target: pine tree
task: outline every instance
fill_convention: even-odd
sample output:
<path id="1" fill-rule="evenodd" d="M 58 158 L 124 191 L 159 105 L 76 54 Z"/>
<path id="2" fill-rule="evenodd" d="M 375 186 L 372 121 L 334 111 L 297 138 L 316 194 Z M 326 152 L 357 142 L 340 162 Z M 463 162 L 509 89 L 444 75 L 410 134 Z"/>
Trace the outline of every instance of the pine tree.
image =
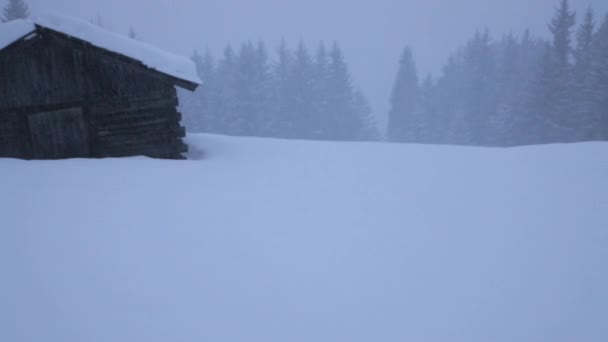
<path id="1" fill-rule="evenodd" d="M 540 139 L 542 133 L 539 113 L 544 110 L 544 105 L 537 100 L 542 97 L 537 94 L 546 91 L 541 86 L 541 74 L 544 69 L 551 58 L 550 43 L 544 40 L 533 37 L 528 29 L 526 30 L 520 41 L 521 63 L 521 75 L 518 79 L 519 94 L 515 100 L 518 104 L 518 109 L 515 117 L 513 130 L 510 135 L 511 145 L 524 145 L 543 142 Z"/>
<path id="2" fill-rule="evenodd" d="M 7 5 L 4 7 L 3 12 L 2 19 L 1 17 L 2 22 L 6 22 L 18 19 L 24 19 L 30 16 L 30 12 L 28 6 L 24 0 L 9 0 Z"/>
<path id="3" fill-rule="evenodd" d="M 255 49 L 252 42 L 248 42 L 241 47 L 236 60 L 236 71 L 235 75 L 236 79 L 234 84 L 235 90 L 235 96 L 234 100 L 235 108 L 235 116 L 232 122 L 232 129 L 231 134 L 236 135 L 245 135 L 252 136 L 257 129 L 256 122 L 257 111 L 255 107 L 258 100 L 255 95 L 254 89 L 256 85 L 255 57 Z"/>
<path id="4" fill-rule="evenodd" d="M 554 17 L 549 25 L 549 29 L 553 35 L 553 49 L 556 56 L 558 65 L 563 66 L 569 65 L 570 55 L 572 51 L 571 38 L 573 28 L 576 22 L 576 16 L 575 12 L 571 11 L 568 0 L 562 0 L 560 5 L 557 9 Z"/>
<path id="5" fill-rule="evenodd" d="M 129 35 L 128 33 L 129 38 L 134 39 L 134 40 L 138 39 L 138 37 L 132 25 L 129 30 Z"/>
<path id="6" fill-rule="evenodd" d="M 330 59 L 328 73 L 328 111 L 330 114 L 326 121 L 330 132 L 330 138 L 336 140 L 354 140 L 354 137 L 358 135 L 358 125 L 353 109 L 353 90 L 351 77 L 341 49 L 335 41 L 330 49 Z"/>
<path id="7" fill-rule="evenodd" d="M 253 91 L 256 100 L 256 104 L 254 109 L 255 115 L 255 120 L 258 121 L 254 135 L 268 137 L 272 134 L 275 119 L 272 115 L 272 81 L 271 68 L 267 49 L 264 43 L 260 41 L 256 45 L 253 71 L 254 69 L 254 84 L 256 85 Z"/>
<path id="8" fill-rule="evenodd" d="M 314 76 L 314 66 L 313 61 L 305 44 L 301 41 L 296 49 L 290 71 L 286 94 L 288 103 L 286 116 L 288 124 L 285 134 L 290 138 L 299 139 L 313 139 L 314 135 L 312 133 L 314 129 L 312 125 L 314 114 L 314 94 L 313 90 Z"/>
<path id="9" fill-rule="evenodd" d="M 277 50 L 277 59 L 271 68 L 271 73 L 270 100 L 271 106 L 269 110 L 272 118 L 272 124 L 268 127 L 269 131 L 269 135 L 274 137 L 285 138 L 289 137 L 288 132 L 292 130 L 292 122 L 291 124 L 292 113 L 289 108 L 290 102 L 289 94 L 290 90 L 291 71 L 293 66 L 293 56 L 285 40 L 282 40 Z"/>
<path id="10" fill-rule="evenodd" d="M 581 124 L 581 120 L 576 115 L 576 109 L 574 105 L 573 90 L 574 86 L 573 73 L 571 62 L 572 50 L 573 52 L 571 41 L 572 32 L 575 25 L 575 13 L 571 11 L 568 0 L 562 0 L 561 4 L 549 26 L 553 36 L 552 52 L 553 56 L 550 61 L 552 70 L 547 84 L 552 95 L 551 102 L 546 103 L 548 106 L 545 118 L 549 125 L 547 128 L 547 137 L 550 142 L 559 142 L 575 140 L 576 130 L 578 130 Z"/>
<path id="11" fill-rule="evenodd" d="M 233 135 L 238 135 L 241 131 L 242 122 L 237 109 L 237 92 L 236 88 L 237 78 L 237 57 L 232 46 L 228 45 L 224 50 L 223 58 L 219 61 L 217 69 L 217 83 L 216 81 L 217 91 L 214 99 L 215 104 L 213 113 L 214 117 L 215 128 L 214 133 Z"/>
<path id="12" fill-rule="evenodd" d="M 527 29 L 519 40 L 512 32 L 504 36 L 502 40 L 493 47 L 496 62 L 495 97 L 494 112 L 490 117 L 487 130 L 487 139 L 484 145 L 499 146 L 510 146 L 522 144 L 526 137 L 525 131 L 530 129 L 527 116 L 529 112 L 528 107 L 532 84 L 535 76 L 539 73 L 538 69 L 544 48 L 540 41 L 532 36 Z"/>
<path id="13" fill-rule="evenodd" d="M 555 57 L 550 44 L 547 44 L 543 55 L 539 64 L 539 68 L 536 79 L 534 81 L 531 93 L 532 95 L 528 106 L 531 114 L 525 119 L 524 124 L 525 130 L 522 134 L 526 137 L 525 144 L 535 144 L 552 141 L 548 133 L 551 126 L 548 120 L 551 114 L 552 108 L 550 105 L 555 101 L 553 90 L 553 80 L 556 79 L 554 66 L 555 62 Z"/>
<path id="14" fill-rule="evenodd" d="M 419 102 L 419 85 L 418 74 L 411 49 L 407 46 L 403 52 L 400 59 L 398 73 L 394 84 L 390 101 L 391 105 L 389 114 L 388 131 L 388 140 L 396 142 L 413 142 L 417 140 L 415 129 L 412 124 L 416 115 Z"/>
<path id="15" fill-rule="evenodd" d="M 329 108 L 328 108 L 330 100 L 330 81 L 329 77 L 330 73 L 329 56 L 324 42 L 320 42 L 317 48 L 314 61 L 313 93 L 314 103 L 314 117 L 312 117 L 312 135 L 314 139 L 325 140 L 331 139 L 331 133 L 329 125 L 327 124 L 332 114 Z"/>
<path id="16" fill-rule="evenodd" d="M 592 139 L 608 140 L 608 14 L 607 14 L 594 37 L 590 81 L 592 93 L 592 118 L 595 129 Z"/>
<path id="17" fill-rule="evenodd" d="M 576 110 L 576 115 L 579 119 L 581 124 L 577 131 L 577 140 L 585 140 L 592 139 L 594 130 L 592 100 L 592 92 L 590 78 L 591 74 L 592 54 L 593 40 L 595 32 L 595 25 L 593 11 L 590 7 L 587 11 L 583 22 L 577 31 L 577 44 L 574 53 L 575 60 L 574 73 L 573 97 L 575 102 Z"/>
<path id="18" fill-rule="evenodd" d="M 357 134 L 352 137 L 352 140 L 359 141 L 378 141 L 381 137 L 379 132 L 377 123 L 374 119 L 371 106 L 364 95 L 362 91 L 357 89 L 354 93 L 354 111 L 353 115 L 360 120 L 360 128 L 357 133 Z"/>
<path id="19" fill-rule="evenodd" d="M 498 82 L 496 60 L 496 53 L 492 47 L 489 33 L 486 29 L 484 32 L 476 32 L 474 37 L 462 48 L 455 54 L 450 57 L 437 84 L 437 90 L 436 94 L 439 104 L 437 111 L 442 115 L 442 120 L 434 120 L 431 130 L 437 139 L 436 143 L 442 143 L 472 145 L 483 145 L 494 144 L 495 126 L 497 122 Z"/>
<path id="20" fill-rule="evenodd" d="M 488 145 L 491 137 L 494 133 L 489 131 L 488 123 L 496 112 L 496 104 L 497 86 L 495 57 L 490 45 L 491 38 L 487 29 L 485 31 L 476 33 L 473 39 L 465 46 L 464 57 L 465 78 L 463 84 L 465 96 L 465 125 L 469 130 L 470 136 L 462 136 L 461 143 L 469 145 Z"/>
<path id="21" fill-rule="evenodd" d="M 436 136 L 435 127 L 439 127 L 436 108 L 435 85 L 432 77 L 429 73 L 420 86 L 419 101 L 416 113 L 416 119 L 414 123 L 414 128 L 417 133 L 417 143 L 431 143 L 435 142 Z"/>
<path id="22" fill-rule="evenodd" d="M 522 87 L 528 85 L 534 80 L 535 74 L 539 66 L 539 62 L 545 51 L 546 41 L 532 36 L 529 30 L 526 30 L 520 40 L 521 65 Z"/>
<path id="23" fill-rule="evenodd" d="M 556 9 L 556 13 L 549 26 L 553 36 L 552 44 L 548 46 L 542 59 L 538 75 L 533 90 L 533 96 L 530 103 L 531 114 L 528 132 L 532 142 L 546 143 L 555 142 L 566 142 L 576 140 L 577 131 L 580 130 L 581 120 L 576 114 L 576 108 L 574 104 L 574 80 L 571 59 L 572 52 L 571 41 L 572 30 L 575 23 L 575 14 L 571 11 L 567 0 L 562 0 L 560 7 Z"/>
<path id="24" fill-rule="evenodd" d="M 464 140 L 470 139 L 470 129 L 467 125 L 466 118 L 465 93 L 462 85 L 465 81 L 466 72 L 464 66 L 464 53 L 462 49 L 455 54 L 449 57 L 448 61 L 444 67 L 442 76 L 437 83 L 438 111 L 441 115 L 441 119 L 437 125 L 433 127 L 437 139 L 436 143 L 449 144 L 460 144 Z"/>
<path id="25" fill-rule="evenodd" d="M 508 146 L 513 144 L 513 140 L 512 136 L 516 123 L 518 119 L 518 115 L 522 108 L 519 105 L 519 100 L 522 96 L 522 53 L 519 43 L 513 34 L 511 32 L 503 38 L 500 44 L 500 53 L 497 68 L 497 99 L 495 112 L 490 118 L 488 124 L 488 142 L 490 145 L 503 146 Z"/>
<path id="26" fill-rule="evenodd" d="M 595 31 L 595 27 L 594 16 L 592 8 L 589 8 L 585 14 L 584 21 L 578 29 L 577 32 L 577 44 L 574 52 L 575 62 L 575 73 L 578 83 L 584 83 L 584 79 L 587 77 L 591 63 L 591 55 L 593 42 L 593 38 Z"/>
<path id="27" fill-rule="evenodd" d="M 366 117 L 361 116 L 362 112 L 357 111 L 355 103 L 355 90 L 353 86 L 350 72 L 341 49 L 335 41 L 332 45 L 329 56 L 328 90 L 329 94 L 327 107 L 330 117 L 326 121 L 329 127 L 330 133 L 330 139 L 342 141 L 365 140 L 366 132 L 370 131 L 369 122 Z"/>
<path id="28" fill-rule="evenodd" d="M 235 93 L 234 104 L 235 116 L 231 125 L 231 134 L 236 135 L 259 136 L 267 136 L 270 129 L 270 119 L 268 114 L 269 84 L 269 74 L 268 57 L 265 46 L 261 42 L 255 45 L 251 42 L 247 42 L 242 46 L 236 59 L 235 81 L 233 85 Z"/>

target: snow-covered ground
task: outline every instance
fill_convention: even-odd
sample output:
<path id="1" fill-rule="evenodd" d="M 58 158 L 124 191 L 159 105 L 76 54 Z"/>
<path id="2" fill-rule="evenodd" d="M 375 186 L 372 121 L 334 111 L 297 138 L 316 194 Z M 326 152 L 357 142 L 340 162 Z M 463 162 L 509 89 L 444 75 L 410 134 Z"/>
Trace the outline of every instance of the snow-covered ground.
<path id="1" fill-rule="evenodd" d="M 142 158 L 99 160 L 41 161 L 0 160 L 0 341 L 21 342 L 169 342 L 258 342 L 498 341 L 563 342 L 608 341 L 608 143 L 595 143 L 500 149 L 361 143 L 329 143 L 203 136 L 189 136 L 190 145 L 205 149 L 205 160 L 165 161 Z"/>

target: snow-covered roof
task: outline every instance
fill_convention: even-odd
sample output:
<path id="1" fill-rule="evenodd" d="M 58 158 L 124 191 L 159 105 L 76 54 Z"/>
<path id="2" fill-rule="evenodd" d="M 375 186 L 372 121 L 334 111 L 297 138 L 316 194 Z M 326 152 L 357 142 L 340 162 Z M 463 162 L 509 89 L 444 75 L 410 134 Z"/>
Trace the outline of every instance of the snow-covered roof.
<path id="1" fill-rule="evenodd" d="M 0 50 L 25 37 L 36 30 L 37 25 L 87 42 L 94 46 L 137 60 L 149 68 L 185 81 L 197 84 L 202 83 L 197 73 L 195 64 L 190 59 L 172 54 L 145 43 L 107 30 L 80 19 L 70 17 L 54 13 L 47 13 L 25 20 L 16 20 L 0 25 Z"/>
<path id="2" fill-rule="evenodd" d="M 35 30 L 35 26 L 32 22 L 24 20 L 15 20 L 0 25 L 0 51 L 16 41 L 30 34 Z"/>

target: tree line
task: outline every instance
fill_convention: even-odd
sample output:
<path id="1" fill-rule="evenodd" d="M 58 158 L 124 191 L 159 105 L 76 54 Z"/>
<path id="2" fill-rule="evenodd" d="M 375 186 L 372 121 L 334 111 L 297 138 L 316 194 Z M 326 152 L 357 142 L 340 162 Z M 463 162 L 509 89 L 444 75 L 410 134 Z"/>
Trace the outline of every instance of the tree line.
<path id="1" fill-rule="evenodd" d="M 334 42 L 329 48 L 321 42 L 312 55 L 304 43 L 300 42 L 295 49 L 291 49 L 286 42 L 282 42 L 276 52 L 275 57 L 271 59 L 264 43 L 247 42 L 236 51 L 230 46 L 225 48 L 222 58 L 216 61 L 209 51 L 203 55 L 195 53 L 193 59 L 204 85 L 194 95 L 183 91 L 180 95 L 181 106 L 185 116 L 186 125 L 190 131 L 236 135 L 319 140 L 377 140 L 380 136 L 371 114 L 371 109 L 363 93 L 353 85 L 349 69 L 339 45 Z"/>
<path id="2" fill-rule="evenodd" d="M 586 12 L 580 25 L 576 26 L 576 17 L 567 0 L 562 0 L 549 26 L 553 38 L 549 41 L 532 36 L 529 31 L 518 37 L 510 33 L 493 42 L 488 31 L 478 31 L 467 44 L 449 58 L 440 77 L 419 79 L 411 49 L 406 47 L 401 57 L 399 70 L 392 92 L 388 131 L 388 140 L 400 142 L 454 144 L 492 146 L 509 146 L 545 143 L 608 140 L 608 14 L 598 26 L 591 8 Z"/>

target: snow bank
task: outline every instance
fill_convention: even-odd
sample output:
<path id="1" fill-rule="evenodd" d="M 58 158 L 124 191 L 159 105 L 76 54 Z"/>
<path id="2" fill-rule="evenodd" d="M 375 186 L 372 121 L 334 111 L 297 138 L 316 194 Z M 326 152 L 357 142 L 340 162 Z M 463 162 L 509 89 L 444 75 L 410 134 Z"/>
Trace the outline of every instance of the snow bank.
<path id="1" fill-rule="evenodd" d="M 26 34 L 35 30 L 34 24 L 41 26 L 90 43 L 91 45 L 111 51 L 139 61 L 149 68 L 171 76 L 201 85 L 195 65 L 190 59 L 174 55 L 147 44 L 116 33 L 111 32 L 83 20 L 66 16 L 51 12 L 47 12 L 34 17 L 32 21 L 26 20 L 19 20 L 0 25 L 0 49 L 1 49 L 21 38 Z"/>
<path id="2" fill-rule="evenodd" d="M 205 148 L 206 160 L 164 161 L 141 158 L 97 160 L 39 161 L 0 160 L 0 271 L 0 341 L 211 341 L 215 342 L 286 341 L 494 341 L 608 341 L 608 152 L 607 143 L 556 145 L 511 149 L 490 149 L 404 145 L 306 142 L 190 135 L 189 143 L 197 149 Z"/>

